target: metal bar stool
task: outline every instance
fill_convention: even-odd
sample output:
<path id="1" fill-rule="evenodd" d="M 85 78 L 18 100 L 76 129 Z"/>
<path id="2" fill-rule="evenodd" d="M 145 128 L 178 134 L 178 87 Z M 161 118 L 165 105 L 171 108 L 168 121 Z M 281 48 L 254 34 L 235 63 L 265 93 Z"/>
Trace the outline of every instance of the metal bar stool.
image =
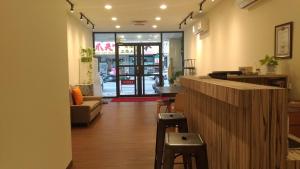
<path id="1" fill-rule="evenodd" d="M 157 169 L 161 169 L 163 157 L 163 153 L 165 140 L 166 129 L 170 127 L 178 127 L 178 131 L 181 132 L 188 132 L 188 129 L 187 120 L 182 113 L 161 113 L 159 114 L 158 115 L 157 126 L 156 141 L 155 160 L 155 164 L 154 168 Z"/>
<path id="2" fill-rule="evenodd" d="M 187 164 L 189 169 L 192 169 L 192 166 L 191 157 L 194 156 L 196 160 L 196 168 L 199 169 L 208 169 L 208 163 L 206 145 L 200 136 L 200 135 L 192 133 L 166 133 L 165 144 L 164 154 L 163 169 L 173 169 L 174 163 L 174 158 L 176 154 L 180 153 L 184 155 L 184 157 L 188 158 L 188 162 Z"/>

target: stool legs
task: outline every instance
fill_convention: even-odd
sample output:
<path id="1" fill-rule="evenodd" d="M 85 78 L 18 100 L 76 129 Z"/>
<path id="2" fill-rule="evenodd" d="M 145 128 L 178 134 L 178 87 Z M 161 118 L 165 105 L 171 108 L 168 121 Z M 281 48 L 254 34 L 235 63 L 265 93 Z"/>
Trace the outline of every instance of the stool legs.
<path id="1" fill-rule="evenodd" d="M 189 154 L 185 153 L 184 152 L 183 157 L 184 169 L 192 169 L 192 165 L 191 156 Z"/>
<path id="2" fill-rule="evenodd" d="M 174 153 L 172 150 L 168 149 L 166 149 L 165 152 L 164 158 L 163 169 L 173 169 L 174 165 L 174 156 L 175 158 Z"/>
<path id="3" fill-rule="evenodd" d="M 162 161 L 164 146 L 164 141 L 166 128 L 162 125 L 164 124 L 158 123 L 157 126 L 157 132 L 156 139 L 157 137 L 156 144 L 156 148 L 155 165 L 155 169 L 161 169 Z M 162 139 L 159 138 L 164 138 Z"/>
<path id="4" fill-rule="evenodd" d="M 202 151 L 196 154 L 196 165 L 197 169 L 208 169 L 208 163 L 207 152 L 206 145 L 204 146 L 203 147 Z"/>

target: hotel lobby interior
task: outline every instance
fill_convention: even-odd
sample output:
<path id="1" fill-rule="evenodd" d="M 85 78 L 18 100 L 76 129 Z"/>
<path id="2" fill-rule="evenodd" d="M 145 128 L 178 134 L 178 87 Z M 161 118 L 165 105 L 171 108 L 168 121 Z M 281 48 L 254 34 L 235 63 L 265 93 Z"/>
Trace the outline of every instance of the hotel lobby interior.
<path id="1" fill-rule="evenodd" d="M 300 0 L 125 0 L 72 0 L 26 1 L 9 0 L 1 2 L 0 48 L 2 52 L 0 66 L 1 81 L 0 122 L 0 169 L 300 169 L 300 9 Z"/>

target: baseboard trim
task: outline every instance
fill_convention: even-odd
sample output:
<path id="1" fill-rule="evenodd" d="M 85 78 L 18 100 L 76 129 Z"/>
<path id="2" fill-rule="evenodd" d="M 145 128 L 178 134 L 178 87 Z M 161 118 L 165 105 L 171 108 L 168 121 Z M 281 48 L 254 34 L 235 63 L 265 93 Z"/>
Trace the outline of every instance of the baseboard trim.
<path id="1" fill-rule="evenodd" d="M 71 160 L 66 169 L 71 169 L 73 166 L 73 161 Z"/>

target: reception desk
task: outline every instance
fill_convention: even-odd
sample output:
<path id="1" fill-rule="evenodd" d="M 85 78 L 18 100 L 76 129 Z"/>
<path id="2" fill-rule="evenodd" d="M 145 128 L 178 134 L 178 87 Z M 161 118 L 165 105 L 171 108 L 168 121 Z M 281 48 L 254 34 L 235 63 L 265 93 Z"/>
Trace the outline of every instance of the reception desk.
<path id="1" fill-rule="evenodd" d="M 287 137 L 287 89 L 274 87 L 251 84 L 225 80 L 190 77 L 182 77 L 181 82 L 186 94 L 185 105 L 185 116 L 187 117 L 190 131 L 200 133 L 207 144 L 209 167 L 212 169 L 287 169 L 287 163 L 288 154 Z"/>

